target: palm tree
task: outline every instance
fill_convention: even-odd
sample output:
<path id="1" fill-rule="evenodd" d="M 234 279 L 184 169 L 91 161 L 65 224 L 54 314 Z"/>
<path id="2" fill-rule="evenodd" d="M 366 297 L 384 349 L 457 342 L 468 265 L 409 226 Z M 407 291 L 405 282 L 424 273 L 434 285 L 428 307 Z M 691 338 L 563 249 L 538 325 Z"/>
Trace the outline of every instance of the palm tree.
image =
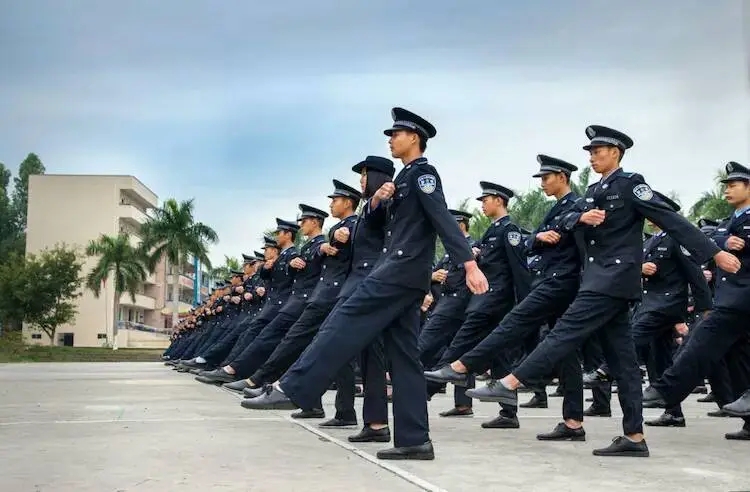
<path id="1" fill-rule="evenodd" d="M 173 268 L 172 302 L 173 300 L 172 326 L 177 326 L 179 314 L 179 276 L 182 271 L 182 266 L 188 262 L 189 255 L 196 258 L 210 270 L 211 263 L 208 257 L 208 244 L 215 244 L 218 240 L 217 233 L 210 227 L 200 222 L 195 222 L 193 213 L 194 203 L 192 199 L 184 201 L 178 203 L 175 199 L 167 199 L 162 207 L 154 210 L 152 216 L 141 226 L 141 233 L 143 237 L 143 247 L 148 255 L 147 265 L 149 270 L 153 272 L 160 259 L 166 258 Z"/>
<path id="2" fill-rule="evenodd" d="M 129 234 L 122 233 L 117 236 L 109 236 L 103 235 L 89 243 L 86 249 L 87 256 L 99 256 L 98 260 L 95 266 L 86 279 L 86 286 L 98 298 L 106 282 L 111 276 L 114 280 L 114 296 L 112 338 L 112 349 L 117 351 L 117 342 L 119 303 L 120 298 L 123 293 L 129 293 L 135 303 L 135 295 L 147 277 L 146 264 L 146 258 L 141 249 L 131 246 Z"/>
<path id="3" fill-rule="evenodd" d="M 210 279 L 216 280 L 220 279 L 224 279 L 230 276 L 232 270 L 236 271 L 241 269 L 241 263 L 236 257 L 232 257 L 225 255 L 225 261 L 224 265 L 213 268 L 209 270 L 208 275 Z"/>
<path id="4" fill-rule="evenodd" d="M 577 180 L 570 182 L 571 189 L 579 196 L 583 197 L 584 196 L 589 185 L 591 172 L 591 167 L 586 167 L 580 171 L 578 175 Z"/>
<path id="5" fill-rule="evenodd" d="M 702 217 L 718 220 L 731 216 L 733 209 L 731 205 L 723 199 L 725 187 L 721 180 L 726 178 L 726 172 L 722 170 L 717 173 L 715 180 L 716 183 L 714 189 L 703 193 L 696 203 L 690 208 L 688 217 L 693 221 L 695 221 Z"/>

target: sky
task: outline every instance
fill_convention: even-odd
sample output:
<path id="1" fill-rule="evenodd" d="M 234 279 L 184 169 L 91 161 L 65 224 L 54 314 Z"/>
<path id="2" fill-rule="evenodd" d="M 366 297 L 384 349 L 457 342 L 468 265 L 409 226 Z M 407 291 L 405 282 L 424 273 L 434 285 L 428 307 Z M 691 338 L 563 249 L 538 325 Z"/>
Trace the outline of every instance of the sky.
<path id="1" fill-rule="evenodd" d="M 334 178 L 357 186 L 358 178 L 349 168 L 366 155 L 388 155 L 387 139 L 381 131 L 391 125 L 390 108 L 405 107 L 429 119 L 438 129 L 425 154 L 441 175 L 449 207 L 477 194 L 480 179 L 499 183 L 521 192 L 536 186 L 537 153 L 560 157 L 582 167 L 587 165 L 585 126 L 597 123 L 622 130 L 636 141 L 623 162 L 625 170 L 642 173 L 655 190 L 678 193 L 685 207 L 712 185 L 717 170 L 730 160 L 750 164 L 750 78 L 748 69 L 750 10 L 741 0 L 638 0 L 617 4 L 593 0 L 530 0 L 523 2 L 428 0 L 363 2 L 286 0 L 272 2 L 175 0 L 114 2 L 35 0 L 0 0 L 0 161 L 14 170 L 28 152 L 38 153 L 49 173 L 135 175 L 161 198 L 195 199 L 196 218 L 217 230 L 221 241 L 210 250 L 214 263 L 260 248 L 262 231 L 275 226 L 274 218 L 295 219 L 299 202 L 326 209 Z"/>

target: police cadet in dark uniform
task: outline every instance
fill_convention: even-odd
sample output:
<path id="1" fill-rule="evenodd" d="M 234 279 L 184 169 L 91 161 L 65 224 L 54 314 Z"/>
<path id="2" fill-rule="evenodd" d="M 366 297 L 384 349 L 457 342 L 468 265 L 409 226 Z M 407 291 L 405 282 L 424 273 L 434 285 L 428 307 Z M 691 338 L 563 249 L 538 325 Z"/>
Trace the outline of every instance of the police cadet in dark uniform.
<path id="1" fill-rule="evenodd" d="M 349 299 L 342 304 L 326 319 L 316 339 L 273 389 L 280 399 L 287 398 L 291 406 L 308 408 L 317 402 L 339 370 L 382 332 L 391 368 L 395 429 L 394 448 L 377 452 L 379 459 L 434 459 L 433 447 L 429 437 L 425 383 L 417 347 L 417 332 L 419 328 L 419 307 L 429 286 L 437 234 L 456 263 L 464 263 L 468 287 L 479 295 L 488 289 L 487 280 L 479 269 L 465 240 L 446 206 L 441 181 L 436 169 L 422 156 L 428 138 L 436 136 L 435 128 L 426 120 L 404 109 L 394 108 L 392 112 L 394 126 L 384 132 L 388 137 L 392 155 L 405 164 L 393 183 L 384 184 L 365 206 L 364 215 L 383 214 L 387 217 L 386 237 L 382 254 L 373 270 Z"/>
<path id="2" fill-rule="evenodd" d="M 433 281 L 439 281 L 442 286 L 437 306 L 423 327 L 420 333 L 418 345 L 420 354 L 420 359 L 424 368 L 431 368 L 439 361 L 444 349 L 450 344 L 456 333 L 466 318 L 466 309 L 472 296 L 466 285 L 463 264 L 452 262 L 450 255 L 446 252 L 438 264 L 433 275 Z M 440 413 L 440 417 L 468 416 L 473 415 L 471 398 L 467 397 L 463 388 L 456 388 L 454 392 L 454 408 Z M 474 241 L 468 233 L 470 220 L 473 214 L 458 210 L 448 210 L 455 218 L 465 237 L 470 248 L 474 245 Z M 428 396 L 432 396 L 442 388 L 441 384 L 427 382 Z"/>
<path id="3" fill-rule="evenodd" d="M 585 129 L 591 143 L 583 148 L 589 151 L 592 168 L 604 177 L 588 188 L 584 199 L 579 201 L 580 209 L 567 214 L 562 223 L 563 231 L 581 231 L 586 251 L 581 287 L 576 298 L 547 336 L 519 367 L 496 384 L 493 390 L 494 396 L 510 403 L 517 401 L 515 390 L 523 382 L 532 382 L 545 375 L 560 361 L 593 334 L 599 332 L 605 357 L 619 386 L 618 395 L 623 412 L 624 436 L 615 438 L 608 448 L 593 450 L 597 456 L 629 456 L 646 457 L 650 454 L 643 435 L 641 378 L 629 323 L 629 304 L 641 294 L 642 234 L 645 217 L 657 224 L 701 261 L 713 256 L 720 267 L 736 270 L 739 262 L 731 254 L 721 251 L 695 227 L 656 197 L 641 175 L 624 172 L 619 166 L 625 150 L 634 144 L 628 136 L 616 130 L 596 125 Z"/>
<path id="4" fill-rule="evenodd" d="M 351 256 L 350 230 L 354 227 L 357 218 L 354 211 L 360 200 L 360 192 L 338 180 L 333 180 L 334 192 L 328 197 L 332 199 L 330 207 L 333 216 L 341 220 L 329 232 L 327 241 L 320 246 L 322 264 L 317 279 L 317 286 L 310 297 L 303 312 L 280 341 L 276 345 L 270 355 L 257 366 L 246 382 L 245 395 L 255 400 L 252 404 L 249 399 L 241 403 L 243 407 L 265 401 L 268 394 L 252 390 L 274 382 L 292 365 L 313 339 L 320 326 L 336 303 L 337 296 L 344 282 Z M 299 418 L 321 418 L 326 415 L 319 404 L 314 407 L 302 408 L 303 412 L 294 415 Z"/>
<path id="5" fill-rule="evenodd" d="M 693 389 L 720 359 L 731 354 L 736 344 L 746 345 L 750 329 L 747 318 L 750 313 L 750 215 L 750 170 L 734 161 L 726 165 L 727 176 L 722 182 L 726 184 L 725 199 L 736 209 L 730 219 L 721 223 L 714 232 L 713 240 L 734 262 L 725 262 L 717 256 L 716 265 L 724 271 L 717 272 L 716 291 L 713 309 L 695 328 L 683 350 L 659 380 L 653 382 L 643 393 L 644 404 L 651 406 L 671 406 L 679 403 L 690 394 Z M 729 356 L 730 375 L 734 397 L 740 399 L 732 403 L 719 401 L 726 413 L 744 418 L 744 426 L 739 432 L 726 434 L 727 439 L 750 440 L 750 401 L 740 395 L 750 387 L 750 375 L 743 364 L 732 364 Z"/>
<path id="6" fill-rule="evenodd" d="M 293 256 L 289 262 L 289 268 L 294 271 L 291 295 L 281 308 L 278 314 L 243 351 L 238 357 L 229 364 L 237 378 L 246 378 L 261 366 L 273 352 L 304 311 L 311 295 L 319 280 L 326 255 L 320 250 L 325 241 L 325 236 L 322 232 L 323 224 L 329 213 L 305 204 L 300 204 L 299 230 L 308 240 L 300 249 L 299 254 Z M 245 388 L 244 381 L 240 380 L 232 384 L 229 389 L 241 391 Z"/>
<path id="7" fill-rule="evenodd" d="M 672 362 L 674 351 L 674 343 L 675 325 L 686 321 L 689 294 L 691 291 L 695 301 L 694 310 L 702 314 L 711 308 L 711 294 L 700 267 L 687 250 L 654 224 L 650 224 L 655 230 L 653 235 L 644 243 L 644 253 L 642 269 L 643 295 L 642 300 L 636 309 L 631 321 L 634 342 L 637 350 L 646 354 L 649 381 L 656 381 Z M 645 425 L 667 427 L 685 427 L 685 421 L 680 404 L 669 409 L 657 419 L 645 422 Z M 668 197 L 654 190 L 654 195 L 668 205 L 676 212 L 680 210 L 680 206 Z"/>
<path id="8" fill-rule="evenodd" d="M 538 334 L 540 327 L 546 323 L 553 327 L 557 318 L 563 314 L 575 298 L 580 282 L 581 258 L 575 235 L 563 228 L 563 222 L 579 198 L 570 188 L 570 175 L 577 170 L 576 166 L 560 159 L 543 155 L 537 155 L 541 170 L 533 176 L 542 179 L 542 188 L 547 195 L 558 199 L 537 228 L 526 240 L 525 246 L 532 278 L 531 292 L 503 318 L 499 325 L 480 343 L 471 350 L 461 355 L 459 359 L 435 371 L 424 373 L 428 380 L 450 382 L 461 385 L 466 384 L 469 374 L 480 372 L 491 366 L 497 354 L 517 346 L 530 336 Z M 585 440 L 585 432 L 582 426 L 583 416 L 583 390 L 580 367 L 577 355 L 574 351 L 564 357 L 560 365 L 560 383 L 563 389 L 563 422 L 559 423 L 552 432 L 538 435 L 539 440 Z M 487 401 L 496 401 L 486 388 L 467 391 L 467 395 Z M 511 368 L 506 366 L 505 371 L 509 372 Z"/>
<path id="9" fill-rule="evenodd" d="M 479 183 L 483 194 L 476 199 L 482 201 L 483 212 L 494 220 L 474 249 L 478 264 L 486 275 L 490 284 L 489 292 L 485 295 L 472 296 L 466 309 L 466 317 L 436 366 L 441 367 L 449 364 L 473 348 L 486 337 L 513 307 L 516 303 L 526 296 L 530 287 L 530 277 L 527 266 L 520 228 L 512 222 L 507 213 L 507 206 L 514 193 L 503 186 L 483 181 Z M 498 417 L 481 425 L 485 428 L 518 428 L 517 405 L 502 404 Z M 498 371 L 507 372 L 514 358 L 521 355 L 520 345 L 510 348 L 505 352 L 494 355 L 493 373 Z M 474 380 L 470 378 L 463 383 L 472 388 Z"/>
<path id="10" fill-rule="evenodd" d="M 279 313 L 291 295 L 295 275 L 297 270 L 291 267 L 290 262 L 300 254 L 294 244 L 295 238 L 300 226 L 294 222 L 276 218 L 277 223 L 275 244 L 280 251 L 276 258 L 267 262 L 261 269 L 261 278 L 269 281 L 270 289 L 265 295 L 267 295 L 266 305 L 263 310 L 248 327 L 246 335 L 240 338 L 233 348 L 227 359 L 228 363 L 213 371 L 201 373 L 196 379 L 207 384 L 219 384 L 231 382 L 239 379 L 231 365 L 254 340 L 258 335 Z M 268 243 L 266 247 L 273 246 L 273 243 Z"/>

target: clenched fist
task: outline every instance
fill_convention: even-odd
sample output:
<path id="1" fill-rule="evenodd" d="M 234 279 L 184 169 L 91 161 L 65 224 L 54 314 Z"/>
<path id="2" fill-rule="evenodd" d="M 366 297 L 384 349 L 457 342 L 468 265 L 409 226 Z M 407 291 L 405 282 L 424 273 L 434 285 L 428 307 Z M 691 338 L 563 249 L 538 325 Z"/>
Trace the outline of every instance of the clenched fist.
<path id="1" fill-rule="evenodd" d="M 555 231 L 545 231 L 543 232 L 539 232 L 536 236 L 536 240 L 548 244 L 556 244 L 561 240 L 561 235 Z"/>
<path id="2" fill-rule="evenodd" d="M 349 228 L 345 227 L 341 227 L 334 232 L 334 239 L 339 242 L 341 243 L 345 243 L 349 240 L 350 232 Z"/>
<path id="3" fill-rule="evenodd" d="M 646 262 L 642 264 L 642 274 L 646 276 L 650 276 L 654 275 L 657 271 L 657 266 L 655 263 L 651 262 Z"/>
<path id="4" fill-rule="evenodd" d="M 302 258 L 298 257 L 292 259 L 289 263 L 289 265 L 293 268 L 300 270 L 305 268 L 306 264 L 306 263 Z"/>
<path id="5" fill-rule="evenodd" d="M 448 271 L 444 269 L 440 269 L 432 273 L 432 281 L 440 283 L 443 283 L 447 279 Z"/>
<path id="6" fill-rule="evenodd" d="M 579 220 L 581 223 L 592 226 L 597 226 L 603 223 L 605 219 L 606 215 L 605 211 L 596 209 L 594 209 L 583 213 L 580 217 Z"/>

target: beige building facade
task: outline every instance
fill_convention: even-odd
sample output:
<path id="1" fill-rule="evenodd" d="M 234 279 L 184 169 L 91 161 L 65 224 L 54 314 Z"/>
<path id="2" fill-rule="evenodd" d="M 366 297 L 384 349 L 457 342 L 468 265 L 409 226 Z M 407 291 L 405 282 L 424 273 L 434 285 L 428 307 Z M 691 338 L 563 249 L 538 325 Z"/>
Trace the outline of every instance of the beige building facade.
<path id="1" fill-rule="evenodd" d="M 101 235 L 116 235 L 123 231 L 129 233 L 135 245 L 140 241 L 139 232 L 141 224 L 147 219 L 148 210 L 158 206 L 158 197 L 135 177 L 104 175 L 36 175 L 30 177 L 29 186 L 26 251 L 32 254 L 61 243 L 79 248 L 82 253 L 87 244 Z M 156 270 L 138 290 L 134 301 L 128 293 L 121 296 L 118 317 L 121 326 L 117 338 L 117 347 L 146 348 L 166 347 L 169 338 L 163 334 L 140 330 L 135 328 L 163 330 L 171 326 L 171 283 L 177 280 L 180 284 L 181 311 L 185 311 L 192 306 L 194 267 L 190 265 L 182 266 L 180 276 L 171 274 L 172 270 L 163 260 Z M 111 285 L 106 284 L 98 298 L 85 288 L 78 302 L 78 313 L 74 323 L 59 328 L 52 344 L 91 347 L 112 345 L 114 294 Z M 25 338 L 31 343 L 49 344 L 50 340 L 42 333 L 29 328 L 24 328 Z M 97 258 L 86 258 L 82 272 L 86 276 L 96 264 Z M 206 294 L 208 290 L 204 286 L 201 293 Z"/>

